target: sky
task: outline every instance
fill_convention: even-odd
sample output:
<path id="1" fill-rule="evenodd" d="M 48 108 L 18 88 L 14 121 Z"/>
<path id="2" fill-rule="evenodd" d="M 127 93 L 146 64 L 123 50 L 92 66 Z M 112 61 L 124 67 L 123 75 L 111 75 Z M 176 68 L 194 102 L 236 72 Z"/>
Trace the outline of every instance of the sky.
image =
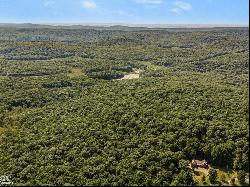
<path id="1" fill-rule="evenodd" d="M 80 23 L 119 23 L 142 24 L 233 24 L 248 25 L 249 19 L 249 0 L 0 0 L 0 22 L 3 23 Z"/>

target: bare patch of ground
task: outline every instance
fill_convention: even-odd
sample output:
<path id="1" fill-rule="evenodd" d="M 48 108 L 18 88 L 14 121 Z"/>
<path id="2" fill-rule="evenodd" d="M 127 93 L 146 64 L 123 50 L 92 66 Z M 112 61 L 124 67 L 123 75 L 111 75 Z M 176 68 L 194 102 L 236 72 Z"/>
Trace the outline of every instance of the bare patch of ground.
<path id="1" fill-rule="evenodd" d="M 138 69 L 133 69 L 133 72 L 127 75 L 126 75 L 123 77 L 117 80 L 124 80 L 139 79 L 140 77 L 140 73 L 143 71 Z"/>
<path id="2" fill-rule="evenodd" d="M 200 167 L 195 168 L 194 171 L 195 172 L 201 172 L 205 174 L 207 177 L 209 173 L 209 170 L 210 166 L 208 166 L 208 169 Z M 188 168 L 192 169 L 191 164 L 189 164 Z"/>
<path id="3" fill-rule="evenodd" d="M 126 75 L 122 78 L 119 80 L 124 80 L 135 79 L 139 79 L 140 77 L 140 75 L 139 74 L 135 74 L 131 73 L 131 74 Z"/>

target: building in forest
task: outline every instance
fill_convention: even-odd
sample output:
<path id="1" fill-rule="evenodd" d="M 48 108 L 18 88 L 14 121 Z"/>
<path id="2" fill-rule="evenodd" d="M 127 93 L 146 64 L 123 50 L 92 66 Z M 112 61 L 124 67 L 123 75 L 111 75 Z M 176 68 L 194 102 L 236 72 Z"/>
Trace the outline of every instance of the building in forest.
<path id="1" fill-rule="evenodd" d="M 209 166 L 207 161 L 205 160 L 199 161 L 201 160 L 192 160 L 192 165 L 197 168 L 197 167 L 206 168 L 206 170 Z"/>

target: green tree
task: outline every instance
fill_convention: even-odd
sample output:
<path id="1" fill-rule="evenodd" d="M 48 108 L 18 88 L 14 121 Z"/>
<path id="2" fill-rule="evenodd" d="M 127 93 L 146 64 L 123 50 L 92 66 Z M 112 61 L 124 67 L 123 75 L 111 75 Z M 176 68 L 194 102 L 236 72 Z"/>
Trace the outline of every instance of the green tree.
<path id="1" fill-rule="evenodd" d="M 209 180 L 211 184 L 215 184 L 217 181 L 217 175 L 218 175 L 216 170 L 211 168 L 209 171 Z"/>
<path id="2" fill-rule="evenodd" d="M 245 184 L 246 172 L 242 170 L 241 169 L 238 173 L 238 179 L 241 185 L 244 185 Z"/>
<path id="3" fill-rule="evenodd" d="M 189 161 L 185 160 L 180 160 L 179 163 L 179 168 L 185 170 L 187 170 L 188 169 Z"/>
<path id="4" fill-rule="evenodd" d="M 221 181 L 224 182 L 225 182 L 226 177 L 225 176 L 223 173 L 221 176 Z"/>
<path id="5" fill-rule="evenodd" d="M 193 186 L 194 184 L 194 182 L 191 172 L 183 170 L 181 170 L 181 172 L 177 175 L 172 183 L 173 186 Z"/>
<path id="6" fill-rule="evenodd" d="M 206 179 L 205 175 L 202 175 L 201 181 L 204 182 L 205 182 Z"/>

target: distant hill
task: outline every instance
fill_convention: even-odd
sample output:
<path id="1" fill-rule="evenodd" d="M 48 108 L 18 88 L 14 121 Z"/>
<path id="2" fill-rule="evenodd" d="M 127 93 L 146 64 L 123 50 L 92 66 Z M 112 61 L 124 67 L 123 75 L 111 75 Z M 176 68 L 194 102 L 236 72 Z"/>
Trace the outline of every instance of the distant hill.
<path id="1" fill-rule="evenodd" d="M 239 25 L 213 25 L 199 24 L 201 25 L 195 24 L 190 24 L 186 25 L 182 24 L 133 24 L 77 24 L 73 25 L 67 24 L 43 24 L 21 23 L 20 24 L 14 23 L 0 23 L 0 27 L 17 28 L 35 28 L 39 29 L 43 28 L 58 29 L 75 29 L 106 30 L 113 30 L 130 31 L 151 30 L 159 30 L 180 31 L 196 31 L 203 30 L 201 31 L 219 30 L 227 28 L 232 28 L 236 29 L 238 28 L 243 29 L 241 28 L 249 29 L 249 26 Z"/>

